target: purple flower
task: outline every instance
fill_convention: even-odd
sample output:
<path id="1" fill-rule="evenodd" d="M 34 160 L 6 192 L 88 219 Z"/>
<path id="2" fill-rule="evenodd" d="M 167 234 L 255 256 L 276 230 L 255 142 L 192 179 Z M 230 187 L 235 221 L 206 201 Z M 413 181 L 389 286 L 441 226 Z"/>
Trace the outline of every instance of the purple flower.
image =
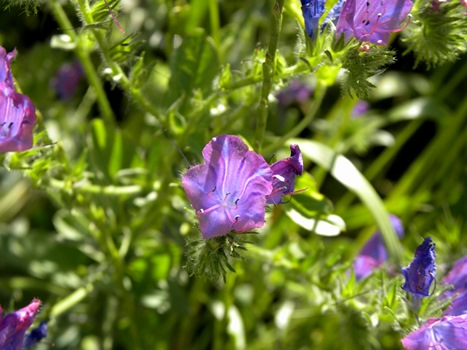
<path id="1" fill-rule="evenodd" d="M 447 275 L 443 278 L 442 283 L 445 284 L 449 284 L 454 286 L 453 290 L 446 291 L 443 295 L 449 297 L 453 296 L 457 293 L 459 289 L 467 289 L 467 256 L 460 259 L 455 262 L 452 268 Z"/>
<path id="2" fill-rule="evenodd" d="M 352 117 L 356 118 L 366 114 L 370 106 L 368 102 L 363 100 L 359 100 L 354 106 L 354 107 L 352 110 Z"/>
<path id="3" fill-rule="evenodd" d="M 467 314 L 457 316 L 445 316 L 441 318 L 429 318 L 426 323 L 416 331 L 411 333 L 402 339 L 402 344 L 405 349 L 410 350 L 426 350 L 430 349 L 449 350 L 458 350 L 467 349 Z"/>
<path id="4" fill-rule="evenodd" d="M 56 91 L 59 98 L 63 100 L 70 100 L 73 96 L 79 83 L 84 76 L 84 72 L 81 64 L 78 60 L 74 62 L 69 64 L 65 64 L 61 66 L 54 77 L 51 81 L 51 85 Z"/>
<path id="5" fill-rule="evenodd" d="M 320 17 L 324 14 L 325 10 L 325 0 L 301 0 L 302 7 L 301 8 L 304 19 L 306 31 L 310 37 L 314 41 L 316 38 L 316 32 L 319 25 L 319 21 Z"/>
<path id="6" fill-rule="evenodd" d="M 30 99 L 26 96 L 16 92 L 14 88 L 13 78 L 11 73 L 10 64 L 16 53 L 15 50 L 7 55 L 5 49 L 0 46 L 0 153 L 15 151 L 22 151 L 32 148 L 32 134 L 36 120 L 35 108 Z"/>
<path id="7" fill-rule="evenodd" d="M 27 349 L 35 345 L 41 341 L 41 340 L 47 336 L 48 329 L 47 322 L 48 321 L 42 321 L 37 328 L 33 329 L 30 333 L 25 336 L 22 347 L 23 349 Z"/>
<path id="8" fill-rule="evenodd" d="M 387 46 L 391 32 L 397 32 L 403 30 L 407 24 L 401 28 L 402 23 L 406 20 L 412 8 L 413 4 L 411 0 L 347 0 L 344 5 L 338 20 L 336 31 L 338 36 L 343 34 L 345 42 L 349 42 L 353 36 L 361 42 L 369 42 Z"/>
<path id="9" fill-rule="evenodd" d="M 291 156 L 280 160 L 271 165 L 271 169 L 273 173 L 272 180 L 273 186 L 273 190 L 267 198 L 267 204 L 282 204 L 282 196 L 293 194 L 295 186 L 295 177 L 303 174 L 303 161 L 300 149 L 298 145 L 290 145 L 291 152 Z"/>
<path id="10" fill-rule="evenodd" d="M 405 278 L 405 282 L 402 287 L 405 291 L 410 292 L 413 296 L 418 297 L 431 296 L 430 287 L 436 276 L 436 268 L 435 263 L 436 255 L 434 250 L 436 245 L 432 241 L 431 237 L 427 237 L 421 245 L 416 250 L 414 259 L 408 267 L 402 268 L 402 272 Z"/>
<path id="11" fill-rule="evenodd" d="M 389 259 L 388 253 L 381 233 L 378 229 L 368 241 L 359 253 L 354 263 L 354 269 L 357 280 L 361 280 L 369 275 L 377 268 L 384 264 Z M 390 215 L 389 217 L 394 230 L 400 239 L 404 236 L 404 228 L 401 220 L 394 215 Z"/>
<path id="12" fill-rule="evenodd" d="M 459 316 L 463 314 L 467 314 L 467 289 L 465 289 L 458 291 L 460 295 L 453 299 L 451 305 L 443 311 L 443 316 Z"/>
<path id="13" fill-rule="evenodd" d="M 266 198 L 272 191 L 272 171 L 262 156 L 249 150 L 243 141 L 238 137 L 224 134 L 213 138 L 205 147 L 202 152 L 205 163 L 191 167 L 182 177 L 182 185 L 192 206 L 196 211 L 200 224 L 200 228 L 204 238 L 211 238 L 224 235 L 232 231 L 240 233 L 264 226 Z"/>
<path id="14" fill-rule="evenodd" d="M 33 322 L 41 303 L 38 299 L 34 299 L 29 305 L 7 315 L 2 320 L 2 311 L 0 307 L 0 349 L 5 350 L 17 350 L 21 349 L 26 330 L 30 327 Z"/>
<path id="15" fill-rule="evenodd" d="M 313 91 L 310 87 L 297 80 L 295 80 L 285 89 L 277 93 L 276 97 L 278 101 L 278 105 L 282 107 L 286 107 L 295 104 L 300 104 L 304 102 L 309 98 Z"/>

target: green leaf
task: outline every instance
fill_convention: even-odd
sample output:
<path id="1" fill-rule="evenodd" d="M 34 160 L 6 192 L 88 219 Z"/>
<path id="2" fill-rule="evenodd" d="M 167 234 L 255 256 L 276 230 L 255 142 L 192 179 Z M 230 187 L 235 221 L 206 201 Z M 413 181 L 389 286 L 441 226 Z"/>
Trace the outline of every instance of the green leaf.
<path id="1" fill-rule="evenodd" d="M 105 177 L 110 182 L 120 170 L 131 167 L 134 158 L 137 157 L 136 149 L 130 139 L 123 137 L 121 130 L 106 126 L 104 122 L 100 119 L 96 119 L 91 122 L 91 133 L 89 143 L 89 155 L 95 170 L 96 170 L 101 177 Z"/>
<path id="2" fill-rule="evenodd" d="M 369 210 L 377 223 L 381 231 L 391 256 L 395 259 L 397 263 L 401 261 L 402 257 L 402 250 L 399 240 L 390 223 L 388 214 L 381 199 L 371 185 L 352 163 L 346 158 L 325 145 L 314 141 L 301 139 L 293 139 L 289 141 L 295 144 L 299 144 L 304 157 L 309 159 L 327 170 L 331 175 L 348 189 L 356 194 Z"/>
<path id="3" fill-rule="evenodd" d="M 106 4 L 104 0 L 99 0 L 94 2 L 94 4 L 91 9 L 91 15 L 95 22 L 101 22 L 106 20 L 111 15 L 108 7 L 106 6 L 108 5 L 113 12 L 117 11 L 118 7 L 120 3 L 120 0 L 107 0 L 107 4 Z"/>
<path id="4" fill-rule="evenodd" d="M 182 95 L 191 95 L 194 89 L 201 89 L 201 91 L 209 91 L 212 87 L 213 78 L 219 73 L 219 61 L 217 52 L 211 38 L 207 37 L 203 30 L 199 29 L 194 31 L 192 35 L 183 39 L 182 43 L 172 56 L 170 64 L 172 74 L 169 83 L 168 95 L 167 102 L 171 104 Z"/>
<path id="5" fill-rule="evenodd" d="M 293 199 L 289 205 L 284 205 L 284 209 L 287 215 L 297 224 L 307 230 L 323 236 L 335 236 L 345 229 L 345 224 L 343 220 L 336 215 L 330 215 L 331 209 L 331 204 L 323 195 L 318 192 L 315 181 L 310 174 L 305 172 L 303 175 L 297 178 L 296 186 L 297 190 L 306 189 L 306 190 L 295 195 Z"/>

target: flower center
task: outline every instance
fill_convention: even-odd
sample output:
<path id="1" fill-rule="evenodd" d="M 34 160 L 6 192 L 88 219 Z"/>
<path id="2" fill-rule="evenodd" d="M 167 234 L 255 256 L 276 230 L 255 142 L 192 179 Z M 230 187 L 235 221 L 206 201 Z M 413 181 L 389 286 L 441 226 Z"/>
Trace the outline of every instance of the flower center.
<path id="1" fill-rule="evenodd" d="M 230 222 L 233 224 L 237 223 L 240 217 L 240 215 L 233 216 L 231 212 L 238 210 L 238 203 L 241 198 L 236 198 L 233 203 L 228 201 L 229 196 L 232 197 L 229 192 L 222 196 L 221 194 L 216 191 L 216 186 L 214 189 L 208 192 L 207 195 L 209 198 L 218 203 L 206 209 L 201 209 L 196 212 L 203 214 L 203 215 L 220 208 L 224 210 Z"/>

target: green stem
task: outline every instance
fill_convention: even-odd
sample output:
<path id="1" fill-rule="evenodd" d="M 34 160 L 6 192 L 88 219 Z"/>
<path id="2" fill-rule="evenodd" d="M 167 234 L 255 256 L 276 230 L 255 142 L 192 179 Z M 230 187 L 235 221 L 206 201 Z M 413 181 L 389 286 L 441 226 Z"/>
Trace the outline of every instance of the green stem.
<path id="1" fill-rule="evenodd" d="M 222 52 L 220 42 L 221 44 L 220 34 L 219 11 L 218 0 L 209 0 L 210 23 L 211 29 L 211 34 L 218 52 L 220 62 L 222 62 Z"/>
<path id="2" fill-rule="evenodd" d="M 433 91 L 436 91 L 437 95 L 436 97 L 441 101 L 448 97 L 452 92 L 460 83 L 464 82 L 467 75 L 467 63 L 464 63 L 460 70 L 456 70 L 455 74 L 450 75 L 451 79 L 446 83 L 443 84 L 443 81 L 441 81 L 436 85 L 434 85 L 438 87 Z M 446 76 L 448 73 L 446 71 Z M 451 67 L 452 69 L 452 64 Z"/>
<path id="3" fill-rule="evenodd" d="M 113 196 L 132 195 L 138 194 L 144 191 L 144 187 L 139 185 L 119 186 L 110 185 L 108 186 L 101 186 L 92 184 L 88 184 L 78 185 L 80 184 L 71 185 L 70 183 L 55 179 L 49 179 L 49 185 L 53 188 L 67 191 L 71 190 L 75 193 L 96 194 L 100 194 Z"/>
<path id="4" fill-rule="evenodd" d="M 277 0 L 274 6 L 271 18 L 271 36 L 263 67 L 263 80 L 261 97 L 256 124 L 255 138 L 256 138 L 255 146 L 257 152 L 261 152 L 262 144 L 267 124 L 268 110 L 268 98 L 272 87 L 275 71 L 275 59 L 281 27 L 283 5 L 285 0 Z"/>
<path id="5" fill-rule="evenodd" d="M 398 200 L 399 196 L 410 194 L 422 190 L 426 186 L 421 186 L 428 174 L 435 176 L 432 172 L 433 167 L 442 159 L 445 157 L 446 150 L 450 148 L 449 143 L 456 139 L 456 135 L 462 128 L 466 118 L 465 117 L 467 113 L 467 99 L 464 99 L 456 114 L 450 122 L 448 126 L 447 124 L 437 135 L 430 144 L 416 160 L 398 183 L 391 194 L 390 198 L 393 200 Z"/>
<path id="6" fill-rule="evenodd" d="M 290 67 L 284 69 L 281 74 L 274 75 L 278 79 L 285 79 L 296 76 L 302 73 L 309 72 L 311 67 L 300 61 L 299 63 L 294 66 Z M 249 86 L 259 84 L 262 80 L 262 76 L 256 76 L 254 77 L 250 77 L 238 80 L 230 84 L 229 84 L 224 87 L 226 91 L 229 91 Z"/>
<path id="7" fill-rule="evenodd" d="M 122 89 L 129 93 L 135 101 L 136 101 L 148 112 L 157 118 L 161 123 L 165 124 L 165 120 L 163 117 L 157 110 L 144 96 L 139 89 L 133 88 L 130 80 L 120 66 L 120 65 L 113 61 L 110 55 L 108 46 L 106 40 L 102 34 L 101 30 L 96 28 L 91 28 L 90 31 L 93 35 L 100 49 L 104 61 L 108 66 L 111 73 L 112 79 L 122 87 Z M 86 0 L 77 0 L 81 12 L 84 20 L 89 25 L 95 24 L 95 22 L 92 16 L 91 11 Z"/>
<path id="8" fill-rule="evenodd" d="M 449 152 L 439 152 L 439 160 L 438 165 L 436 168 L 436 172 L 430 176 L 426 176 L 419 187 L 419 192 L 433 187 L 437 182 L 442 181 L 447 175 L 447 174 L 453 167 L 452 165 L 460 159 L 462 159 L 462 151 L 467 142 L 467 129 L 464 128 L 467 120 L 467 100 L 465 99 L 457 111 L 454 119 L 459 121 L 455 124 L 459 126 L 458 130 L 455 126 L 447 126 L 449 132 L 445 138 L 443 144 L 451 144 L 445 149 L 449 148 Z M 461 130 L 463 131 L 459 135 L 454 135 Z"/>
<path id="9" fill-rule="evenodd" d="M 266 154 L 270 153 L 283 146 L 286 141 L 291 138 L 297 137 L 302 131 L 308 127 L 318 111 L 321 106 L 324 97 L 326 92 L 326 88 L 317 86 L 312 106 L 306 116 L 302 120 L 301 122 L 297 124 L 294 128 L 270 145 L 264 149 L 263 153 Z"/>
<path id="10" fill-rule="evenodd" d="M 387 147 L 381 155 L 373 162 L 371 164 L 364 173 L 365 178 L 370 182 L 376 178 L 381 172 L 385 170 L 390 163 L 394 160 L 396 155 L 405 144 L 410 138 L 416 132 L 423 122 L 422 118 L 411 122 L 407 125 L 401 133 L 397 135 L 396 143 L 390 147 Z M 339 211 L 345 210 L 350 204 L 355 197 L 354 193 L 349 191 L 339 200 L 338 205 Z"/>
<path id="11" fill-rule="evenodd" d="M 86 46 L 81 39 L 79 35 L 77 35 L 59 0 L 49 0 L 50 7 L 54 16 L 62 30 L 67 33 L 75 45 L 75 52 L 79 59 L 89 83 L 94 89 L 97 97 L 97 101 L 102 114 L 102 117 L 107 123 L 114 124 L 114 115 L 104 90 L 100 79 L 93 65 L 90 57 L 90 53 Z"/>
<path id="12" fill-rule="evenodd" d="M 50 313 L 50 317 L 53 318 L 57 317 L 61 314 L 68 310 L 88 296 L 93 290 L 93 285 L 90 283 L 83 287 L 79 288 L 65 298 L 56 303 L 51 309 Z"/>

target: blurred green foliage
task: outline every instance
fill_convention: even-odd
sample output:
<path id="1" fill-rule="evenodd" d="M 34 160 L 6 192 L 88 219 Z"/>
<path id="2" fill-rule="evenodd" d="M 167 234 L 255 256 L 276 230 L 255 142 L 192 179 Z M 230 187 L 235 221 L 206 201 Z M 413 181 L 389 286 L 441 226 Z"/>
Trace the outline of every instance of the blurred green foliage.
<path id="1" fill-rule="evenodd" d="M 120 32 L 103 0 L 3 2 L 0 14 L 0 44 L 10 51 L 16 47 L 18 54 L 12 69 L 19 88 L 33 100 L 39 112 L 33 150 L 0 157 L 0 305 L 19 308 L 35 296 L 44 302 L 37 320 L 51 319 L 49 336 L 38 348 L 76 349 L 399 349 L 400 339 L 418 325 L 401 288 L 400 267 L 408 263 L 422 237 L 431 235 L 437 246 L 440 280 L 448 264 L 466 254 L 467 126 L 465 23 L 442 21 L 444 33 L 453 33 L 442 48 L 424 43 L 440 41 L 437 31 L 420 30 L 419 24 L 435 27 L 441 19 L 423 11 L 428 1 L 416 1 L 416 13 L 402 44 L 396 37 L 389 49 L 373 46 L 367 55 L 354 40 L 347 46 L 333 39 L 332 27 L 324 30 L 313 47 L 304 33 L 299 1 L 268 1 L 106 0 L 125 32 Z M 239 134 L 269 161 L 287 157 L 290 142 L 302 146 L 306 173 L 297 180 L 297 189 L 308 189 L 291 197 L 288 204 L 269 207 L 266 226 L 255 235 L 223 237 L 215 241 L 201 241 L 195 214 L 181 188 L 180 177 L 189 164 L 200 163 L 203 146 L 215 135 Z M 352 272 L 352 260 L 378 225 L 392 255 L 389 263 L 359 283 Z M 59 100 L 50 83 L 60 66 L 78 59 L 86 75 L 70 101 Z M 280 106 L 275 96 L 295 79 L 314 89 L 310 99 L 287 106 Z M 407 227 L 402 249 L 388 221 L 388 211 L 400 217 Z M 423 302 L 420 318 L 439 315 L 438 292 Z M 361 116 L 352 115 L 358 97 L 365 97 L 371 108 Z M 451 2 L 442 10 L 457 18 L 452 9 L 464 11 L 459 2 Z M 422 41 L 418 36 L 437 34 Z M 421 70 L 422 62 L 433 70 Z"/>

